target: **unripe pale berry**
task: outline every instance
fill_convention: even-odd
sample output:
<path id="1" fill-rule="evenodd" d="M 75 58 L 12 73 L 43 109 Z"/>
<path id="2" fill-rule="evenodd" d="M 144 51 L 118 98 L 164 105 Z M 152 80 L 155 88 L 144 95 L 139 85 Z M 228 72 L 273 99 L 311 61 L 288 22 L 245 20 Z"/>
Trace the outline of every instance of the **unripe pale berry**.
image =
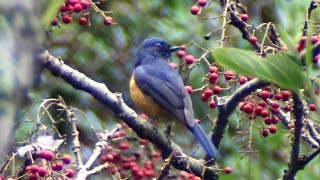
<path id="1" fill-rule="evenodd" d="M 178 66 L 174 63 L 170 63 L 169 65 L 174 69 L 178 68 L 176 67 Z"/>
<path id="2" fill-rule="evenodd" d="M 200 8 L 197 6 L 192 6 L 190 9 L 191 14 L 196 15 L 200 12 Z"/>

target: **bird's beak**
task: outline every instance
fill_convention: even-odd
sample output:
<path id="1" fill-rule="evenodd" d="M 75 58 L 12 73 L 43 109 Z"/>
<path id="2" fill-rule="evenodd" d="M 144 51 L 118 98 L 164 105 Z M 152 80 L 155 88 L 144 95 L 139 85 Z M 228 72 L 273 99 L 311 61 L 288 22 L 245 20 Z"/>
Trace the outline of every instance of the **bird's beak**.
<path id="1" fill-rule="evenodd" d="M 170 51 L 173 52 L 180 49 L 180 46 L 172 46 L 171 48 L 170 46 Z"/>

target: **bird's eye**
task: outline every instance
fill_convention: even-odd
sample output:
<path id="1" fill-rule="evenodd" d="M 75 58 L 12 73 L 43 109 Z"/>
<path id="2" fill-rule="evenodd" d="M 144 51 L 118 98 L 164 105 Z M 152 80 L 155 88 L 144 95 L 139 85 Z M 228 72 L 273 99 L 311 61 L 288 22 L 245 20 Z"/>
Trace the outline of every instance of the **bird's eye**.
<path id="1" fill-rule="evenodd" d="M 159 43 L 157 43 L 156 46 L 157 47 L 161 48 L 162 46 L 163 48 L 163 44 Z"/>

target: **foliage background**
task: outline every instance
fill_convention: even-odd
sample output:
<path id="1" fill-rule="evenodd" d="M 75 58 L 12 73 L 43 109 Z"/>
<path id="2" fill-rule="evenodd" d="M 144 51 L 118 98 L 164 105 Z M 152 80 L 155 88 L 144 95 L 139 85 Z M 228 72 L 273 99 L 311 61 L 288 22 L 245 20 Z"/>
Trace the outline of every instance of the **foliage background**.
<path id="1" fill-rule="evenodd" d="M 218 19 L 205 20 L 201 17 L 214 17 L 222 14 L 223 10 L 217 1 L 213 1 L 209 6 L 205 7 L 200 15 L 194 16 L 189 13 L 189 8 L 196 2 L 191 0 L 185 1 L 174 1 L 170 0 L 156 1 L 144 1 L 126 0 L 120 1 L 110 0 L 99 3 L 100 9 L 113 11 L 112 17 L 118 25 L 105 26 L 100 15 L 92 10 L 90 16 L 91 26 L 78 26 L 77 17 L 73 13 L 73 22 L 68 25 L 60 24 L 60 28 L 54 27 L 47 34 L 46 48 L 56 57 L 62 57 L 65 63 L 94 79 L 105 84 L 112 92 L 122 92 L 126 102 L 133 107 L 128 92 L 128 82 L 135 63 L 135 53 L 140 43 L 146 38 L 155 36 L 167 40 L 173 45 L 187 44 L 194 42 L 206 48 L 214 47 L 219 41 L 220 31 L 216 31 L 208 41 L 204 40 L 204 35 L 213 29 L 221 26 L 222 22 Z M 234 139 L 237 124 L 240 119 L 235 114 L 231 120 L 227 133 L 219 150 L 222 156 L 218 163 L 221 167 L 230 166 L 234 169 L 231 175 L 222 174 L 221 179 L 276 179 L 282 176 L 287 164 L 290 151 L 290 145 L 287 130 L 278 124 L 279 131 L 275 135 L 271 135 L 266 138 L 261 137 L 258 128 L 254 130 L 254 145 L 257 151 L 258 158 L 252 157 L 241 158 L 244 154 L 238 153 L 240 145 L 245 142 L 246 138 Z M 112 128 L 114 124 L 120 122 L 113 115 L 113 113 L 97 102 L 90 96 L 83 92 L 75 90 L 69 85 L 60 79 L 53 76 L 44 70 L 37 87 L 28 94 L 28 104 L 43 98 L 62 96 L 68 104 L 81 109 L 89 118 L 98 129 Z M 284 29 L 296 42 L 301 34 L 302 24 L 309 1 L 293 0 L 280 1 L 272 0 L 268 1 L 258 0 L 243 0 L 243 4 L 248 7 L 249 23 L 258 25 L 263 22 L 273 22 L 278 29 Z M 231 26 L 227 30 L 227 34 L 232 36 L 228 39 L 228 46 L 246 49 L 252 49 L 249 43 L 242 39 L 239 31 Z M 297 179 L 315 179 L 320 176 L 319 157 L 314 160 L 302 171 L 298 173 Z M 207 110 L 206 104 L 201 101 L 199 93 L 192 94 L 194 110 L 198 118 L 204 117 Z M 201 87 L 201 77 L 199 71 L 193 71 L 187 83 L 195 87 Z M 200 57 L 203 52 L 195 46 L 190 46 L 187 51 L 196 57 Z M 178 134 L 181 146 L 190 146 L 189 136 Z M 42 26 L 43 31 L 48 30 L 48 23 Z M 179 59 L 173 56 L 173 61 L 179 64 Z M 243 128 L 247 127 L 247 122 L 241 121 Z M 307 153 L 311 149 L 305 148 L 302 153 Z M 213 58 L 208 55 L 208 59 L 212 62 Z M 48 4 L 42 3 L 41 6 L 45 7 Z M 44 19 L 44 15 L 38 19 Z M 214 109 L 211 113 L 214 117 Z M 318 9 L 315 13 L 320 14 Z M 45 10 L 43 14 L 49 13 Z"/>

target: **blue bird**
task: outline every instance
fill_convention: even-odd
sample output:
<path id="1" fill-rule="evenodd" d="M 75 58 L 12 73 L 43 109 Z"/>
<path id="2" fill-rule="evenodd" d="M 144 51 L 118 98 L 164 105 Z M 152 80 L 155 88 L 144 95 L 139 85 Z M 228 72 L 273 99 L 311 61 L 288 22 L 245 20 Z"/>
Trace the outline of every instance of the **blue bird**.
<path id="1" fill-rule="evenodd" d="M 130 80 L 130 95 L 137 109 L 147 114 L 148 116 L 157 120 L 170 120 L 177 119 L 181 121 L 194 136 L 204 149 L 209 159 L 216 159 L 219 155 L 219 154 L 216 148 L 208 138 L 201 126 L 196 122 L 194 118 L 191 99 L 184 87 L 183 81 L 177 71 L 169 65 L 171 53 L 179 49 L 179 47 L 169 45 L 167 42 L 157 38 L 151 38 L 145 40 L 140 46 L 137 52 L 137 60 L 134 71 Z"/>

